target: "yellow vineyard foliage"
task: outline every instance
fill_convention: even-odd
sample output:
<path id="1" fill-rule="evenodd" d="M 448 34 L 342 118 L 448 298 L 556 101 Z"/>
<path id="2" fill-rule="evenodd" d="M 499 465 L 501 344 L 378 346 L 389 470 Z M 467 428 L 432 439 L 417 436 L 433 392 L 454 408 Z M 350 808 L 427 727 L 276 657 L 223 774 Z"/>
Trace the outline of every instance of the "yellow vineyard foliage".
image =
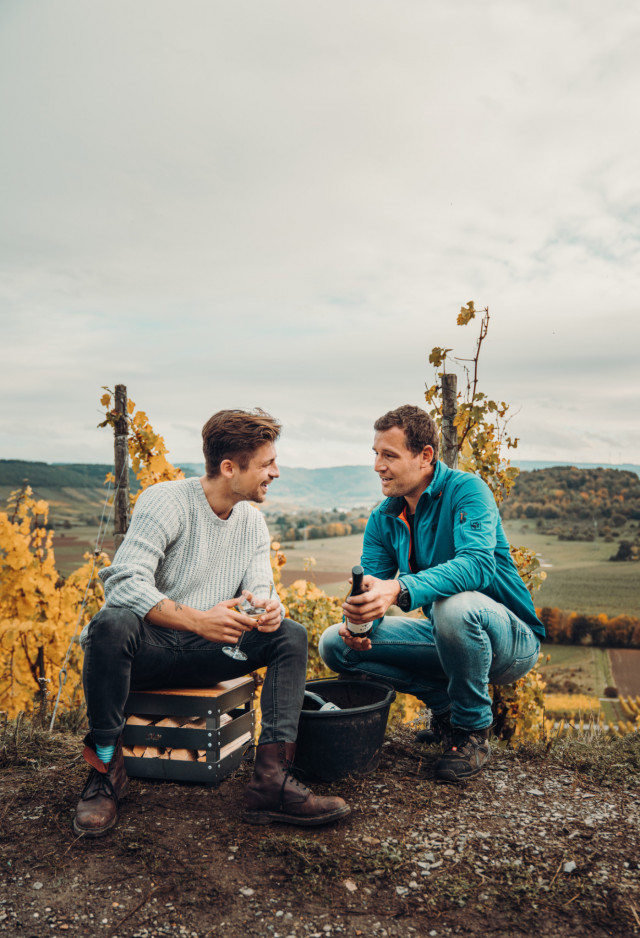
<path id="1" fill-rule="evenodd" d="M 12 717 L 22 711 L 46 714 L 47 697 L 57 690 L 58 677 L 72 638 L 100 606 L 103 594 L 97 571 L 109 561 L 105 554 L 85 555 L 85 563 L 64 581 L 57 572 L 52 544 L 53 531 L 47 530 L 49 504 L 35 498 L 29 486 L 12 493 L 9 500 L 9 511 L 0 513 L 0 697 L 3 709 Z M 75 642 L 68 656 L 68 678 L 60 700 L 63 709 L 76 707 L 81 699 L 81 649 Z M 81 615 L 82 600 L 86 593 L 87 599 L 85 610 Z"/>
<path id="2" fill-rule="evenodd" d="M 640 706 L 638 703 L 636 698 L 632 697 L 627 697 L 627 698 L 620 696 L 619 702 L 624 714 L 632 721 L 637 722 L 640 720 Z"/>
<path id="3" fill-rule="evenodd" d="M 616 727 L 611 726 L 610 729 L 612 731 L 613 735 L 620 736 L 630 735 L 639 731 L 639 727 L 637 723 L 630 721 L 620 720 Z"/>
<path id="4" fill-rule="evenodd" d="M 513 746 L 525 741 L 540 738 L 545 700 L 544 692 L 545 684 L 539 672 L 535 666 L 527 675 L 514 683 L 506 685 L 490 685 L 490 691 L 493 699 L 494 725 L 495 734 Z"/>
<path id="5" fill-rule="evenodd" d="M 184 478 L 184 474 L 180 468 L 174 466 L 167 458 L 168 451 L 163 437 L 156 433 L 144 411 L 136 411 L 136 404 L 131 400 L 127 400 L 128 448 L 133 471 L 141 488 L 136 493 L 131 495 L 131 504 L 134 505 L 140 493 L 150 485 L 160 482 Z M 114 407 L 114 395 L 110 389 L 104 387 L 105 393 L 101 398 L 101 404 L 105 409 L 105 419 L 99 426 L 115 426 L 118 414 Z"/>
<path id="6" fill-rule="evenodd" d="M 600 703 L 599 698 L 583 694 L 552 693 L 545 695 L 545 710 L 548 715 L 570 717 L 571 715 L 580 714 L 586 715 L 593 714 L 597 716 L 600 710 Z"/>
<path id="7" fill-rule="evenodd" d="M 97 571 L 110 562 L 106 553 L 86 554 L 82 565 L 64 580 L 57 571 L 52 543 L 53 531 L 47 528 L 49 507 L 46 501 L 36 499 L 28 486 L 10 495 L 8 512 L 0 513 L 0 695 L 3 710 L 12 718 L 22 711 L 46 716 L 47 700 L 57 694 L 61 668 L 65 665 L 66 677 L 59 704 L 59 712 L 76 708 L 82 701 L 82 652 L 77 639 L 80 631 L 102 604 L 103 592 Z M 134 402 L 128 401 L 129 451 L 140 489 L 130 500 L 134 503 L 141 490 L 156 482 L 183 477 L 182 471 L 171 464 L 166 457 L 167 449 L 162 437 L 156 434 L 143 411 L 136 411 Z M 116 414 L 112 407 L 112 393 L 106 388 L 100 402 L 107 412 L 102 426 L 114 424 Z M 107 480 L 115 481 L 111 473 Z"/>
<path id="8" fill-rule="evenodd" d="M 638 697 L 619 697 L 620 707 L 628 719 L 620 718 L 615 722 L 605 723 L 605 712 L 600 708 L 600 699 L 580 694 L 550 694 L 545 697 L 546 715 L 544 725 L 545 737 L 549 740 L 578 735 L 583 736 L 598 733 L 618 738 L 640 732 L 640 702 Z"/>

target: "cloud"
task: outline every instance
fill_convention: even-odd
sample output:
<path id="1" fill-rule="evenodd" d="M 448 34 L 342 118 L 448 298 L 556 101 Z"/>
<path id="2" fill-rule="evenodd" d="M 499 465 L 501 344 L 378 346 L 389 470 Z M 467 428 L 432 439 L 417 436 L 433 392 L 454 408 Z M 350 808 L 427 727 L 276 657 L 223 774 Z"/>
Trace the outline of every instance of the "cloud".
<path id="1" fill-rule="evenodd" d="M 91 429 L 101 385 L 125 382 L 180 460 L 199 459 L 199 428 L 214 408 L 265 405 L 286 423 L 281 448 L 292 465 L 368 462 L 372 421 L 392 405 L 422 401 L 424 383 L 432 378 L 427 352 L 435 344 L 473 352 L 472 333 L 454 326 L 457 308 L 471 298 L 492 310 L 491 330 L 481 361 L 487 392 L 514 403 L 518 433 L 539 459 L 548 451 L 592 452 L 587 432 L 621 432 L 625 461 L 640 459 L 632 380 L 638 337 L 639 248 L 637 222 L 640 194 L 635 164 L 640 131 L 627 110 L 640 91 L 637 51 L 640 18 L 626 2 L 614 2 L 606 18 L 594 0 L 582 4 L 434 3 L 382 0 L 317 3 L 276 0 L 266 8 L 239 0 L 189 3 L 60 0 L 54 7 L 14 2 L 3 5 L 0 35 L 0 118 L 8 144 L 0 152 L 3 340 L 0 381 L 20 417 L 0 424 L 3 455 L 51 459 L 110 458 L 102 435 Z M 570 420 L 576 431 L 570 442 L 561 429 Z"/>

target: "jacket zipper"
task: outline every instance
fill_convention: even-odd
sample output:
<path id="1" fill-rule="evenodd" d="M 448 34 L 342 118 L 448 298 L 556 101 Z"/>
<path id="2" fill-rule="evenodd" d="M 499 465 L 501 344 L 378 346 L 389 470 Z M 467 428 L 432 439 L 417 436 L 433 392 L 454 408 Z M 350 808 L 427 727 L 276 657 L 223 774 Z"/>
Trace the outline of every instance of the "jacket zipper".
<path id="1" fill-rule="evenodd" d="M 398 517 L 400 521 L 407 527 L 409 534 L 409 548 L 407 558 L 407 568 L 410 572 L 415 573 L 411 566 L 410 557 L 411 559 L 412 545 L 412 539 L 411 528 L 408 521 L 406 517 L 406 506 Z M 415 514 L 414 516 L 414 526 L 415 524 Z"/>

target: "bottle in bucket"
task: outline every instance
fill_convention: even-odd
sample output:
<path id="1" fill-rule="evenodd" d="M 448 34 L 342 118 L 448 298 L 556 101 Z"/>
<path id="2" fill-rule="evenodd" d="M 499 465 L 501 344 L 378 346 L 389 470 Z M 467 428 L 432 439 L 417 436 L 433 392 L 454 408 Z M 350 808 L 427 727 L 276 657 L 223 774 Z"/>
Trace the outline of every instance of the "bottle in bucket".
<path id="1" fill-rule="evenodd" d="M 331 711 L 340 710 L 341 708 L 315 692 L 305 690 L 304 697 L 303 709 L 308 709 L 322 711 Z"/>
<path id="2" fill-rule="evenodd" d="M 362 566 L 357 565 L 352 568 L 352 587 L 349 595 L 354 596 L 362 594 L 365 590 L 363 584 L 364 572 Z M 367 637 L 374 623 L 370 622 L 361 624 L 356 624 L 347 619 L 346 622 L 347 628 L 351 635 L 362 638 Z"/>

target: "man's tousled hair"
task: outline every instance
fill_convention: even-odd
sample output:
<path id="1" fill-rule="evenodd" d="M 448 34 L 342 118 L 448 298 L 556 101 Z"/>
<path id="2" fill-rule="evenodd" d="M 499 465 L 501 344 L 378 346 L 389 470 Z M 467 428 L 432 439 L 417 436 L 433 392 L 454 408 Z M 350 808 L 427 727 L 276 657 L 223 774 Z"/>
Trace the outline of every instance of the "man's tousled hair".
<path id="1" fill-rule="evenodd" d="M 436 463 L 438 457 L 439 443 L 439 432 L 436 423 L 426 411 L 414 405 L 403 405 L 395 409 L 387 412 L 374 423 L 374 429 L 378 432 L 385 431 L 395 427 L 401 428 L 404 432 L 407 448 L 415 455 L 421 453 L 426 446 L 432 446 L 434 453 L 432 464 Z"/>
<path id="2" fill-rule="evenodd" d="M 221 462 L 225 459 L 231 459 L 237 463 L 243 471 L 247 469 L 253 453 L 264 444 L 273 443 L 280 437 L 281 425 L 278 421 L 260 408 L 249 411 L 237 409 L 222 410 L 216 413 L 207 421 L 202 430 L 203 448 L 207 477 L 211 478 L 219 475 Z"/>

